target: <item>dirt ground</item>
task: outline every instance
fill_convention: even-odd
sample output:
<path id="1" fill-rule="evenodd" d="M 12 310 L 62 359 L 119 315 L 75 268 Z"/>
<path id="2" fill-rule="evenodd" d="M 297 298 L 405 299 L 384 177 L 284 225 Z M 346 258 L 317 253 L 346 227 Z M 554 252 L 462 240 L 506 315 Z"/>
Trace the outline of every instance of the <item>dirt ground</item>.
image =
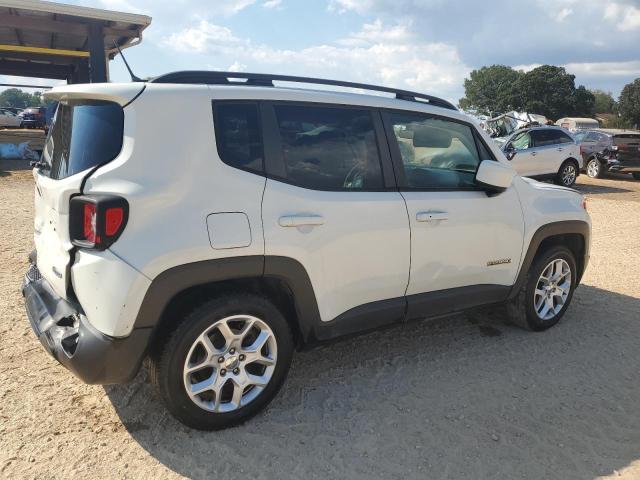
<path id="1" fill-rule="evenodd" d="M 288 381 L 268 410 L 243 426 L 214 434 L 188 430 L 167 414 L 152 391 L 145 370 L 128 386 L 84 386 L 45 353 L 28 326 L 19 289 L 32 245 L 32 172 L 8 170 L 15 162 L 0 163 L 0 452 L 0 477 L 39 479 L 92 478 L 210 478 L 297 479 L 518 478 L 543 479 L 640 478 L 640 183 L 623 176 L 592 181 L 580 176 L 578 188 L 589 194 L 589 209 L 594 222 L 591 264 L 567 314 L 556 328 L 535 335 L 504 325 L 496 316 L 485 313 L 406 325 L 296 355 Z"/>

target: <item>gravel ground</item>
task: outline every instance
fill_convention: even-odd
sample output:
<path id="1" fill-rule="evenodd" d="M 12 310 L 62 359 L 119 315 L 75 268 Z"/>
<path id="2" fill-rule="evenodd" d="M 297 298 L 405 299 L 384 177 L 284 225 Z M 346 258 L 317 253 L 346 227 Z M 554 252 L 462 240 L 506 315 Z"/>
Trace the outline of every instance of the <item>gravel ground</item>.
<path id="1" fill-rule="evenodd" d="M 591 264 L 564 320 L 548 332 L 532 334 L 504 325 L 496 314 L 480 313 L 406 325 L 296 355 L 288 382 L 267 411 L 243 426 L 219 433 L 202 433 L 185 428 L 166 413 L 151 390 L 145 370 L 128 386 L 85 386 L 46 355 L 29 328 L 19 288 L 31 246 L 32 222 L 32 173 L 12 170 L 14 163 L 0 162 L 0 373 L 0 478 L 211 478 L 228 474 L 235 478 L 352 478 L 356 479 L 461 478 L 640 478 L 640 248 L 640 184 L 622 176 L 593 181 L 580 176 L 578 188 L 589 193 L 589 209 L 595 222 Z"/>

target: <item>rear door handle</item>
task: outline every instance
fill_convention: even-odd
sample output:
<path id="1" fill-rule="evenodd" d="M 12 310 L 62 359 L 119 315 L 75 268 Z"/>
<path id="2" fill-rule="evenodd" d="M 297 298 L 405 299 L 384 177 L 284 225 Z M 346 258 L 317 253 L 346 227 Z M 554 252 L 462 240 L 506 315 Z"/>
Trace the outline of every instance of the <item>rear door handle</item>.
<path id="1" fill-rule="evenodd" d="M 561 152 L 564 150 L 562 149 L 564 148 L 560 147 L 556 149 L 558 150 L 557 151 Z"/>
<path id="2" fill-rule="evenodd" d="M 532 157 L 533 156 L 535 156 L 538 154 L 536 153 L 538 152 L 534 151 L 530 153 Z"/>
<path id="3" fill-rule="evenodd" d="M 426 211 L 424 212 L 418 212 L 416 215 L 416 220 L 419 222 L 433 222 L 437 221 L 448 220 L 448 216 L 447 212 L 437 211 Z"/>
<path id="4" fill-rule="evenodd" d="M 288 215 L 279 217 L 279 225 L 283 227 L 315 226 L 323 225 L 325 221 L 324 217 L 317 215 Z"/>

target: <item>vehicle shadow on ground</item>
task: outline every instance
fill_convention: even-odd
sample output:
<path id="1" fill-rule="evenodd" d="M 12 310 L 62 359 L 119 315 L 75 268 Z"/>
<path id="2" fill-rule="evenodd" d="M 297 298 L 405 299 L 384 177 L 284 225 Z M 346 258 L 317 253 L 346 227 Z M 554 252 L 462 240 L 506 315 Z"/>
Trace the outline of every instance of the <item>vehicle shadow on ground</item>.
<path id="1" fill-rule="evenodd" d="M 432 321 L 412 323 L 297 354 L 284 389 L 265 412 L 239 427 L 219 432 L 200 432 L 183 427 L 166 412 L 148 384 L 145 370 L 130 385 L 104 387 L 119 416 L 131 436 L 157 460 L 175 472 L 193 478 L 210 478 L 214 475 L 237 474 L 259 478 L 409 478 L 424 477 L 473 478 L 591 478 L 612 473 L 640 458 L 640 349 L 636 348 L 640 332 L 640 299 L 584 285 L 577 289 L 573 304 L 560 324 L 544 333 L 531 333 L 506 325 L 501 311 L 496 309 Z"/>
<path id="2" fill-rule="evenodd" d="M 632 190 L 607 185 L 597 184 L 599 185 L 593 184 L 576 183 L 573 188 L 585 194 L 595 194 L 626 193 L 634 191 Z"/>
<path id="3" fill-rule="evenodd" d="M 0 159 L 0 176 L 10 176 L 12 171 L 18 171 L 31 170 L 32 168 L 29 160 L 15 159 L 10 160 L 4 159 Z"/>

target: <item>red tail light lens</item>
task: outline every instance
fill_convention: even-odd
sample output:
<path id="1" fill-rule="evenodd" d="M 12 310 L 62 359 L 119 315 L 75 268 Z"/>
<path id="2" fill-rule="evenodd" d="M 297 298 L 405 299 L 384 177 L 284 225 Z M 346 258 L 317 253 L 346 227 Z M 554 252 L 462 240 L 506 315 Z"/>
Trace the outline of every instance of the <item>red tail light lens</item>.
<path id="1" fill-rule="evenodd" d="M 96 233 L 96 208 L 94 204 L 86 203 L 88 204 L 84 204 L 83 213 L 83 233 L 84 239 L 92 243 L 96 243 L 97 236 Z"/>
<path id="2" fill-rule="evenodd" d="M 112 208 L 107 208 L 105 216 L 105 235 L 112 237 L 118 233 L 122 225 L 124 218 L 124 208 L 120 207 L 116 207 Z"/>
<path id="3" fill-rule="evenodd" d="M 72 198 L 70 204 L 70 237 L 73 244 L 79 247 L 88 249 L 103 250 L 107 248 L 117 240 L 125 228 L 128 218 L 128 202 L 123 198 L 111 195 L 86 195 Z"/>

